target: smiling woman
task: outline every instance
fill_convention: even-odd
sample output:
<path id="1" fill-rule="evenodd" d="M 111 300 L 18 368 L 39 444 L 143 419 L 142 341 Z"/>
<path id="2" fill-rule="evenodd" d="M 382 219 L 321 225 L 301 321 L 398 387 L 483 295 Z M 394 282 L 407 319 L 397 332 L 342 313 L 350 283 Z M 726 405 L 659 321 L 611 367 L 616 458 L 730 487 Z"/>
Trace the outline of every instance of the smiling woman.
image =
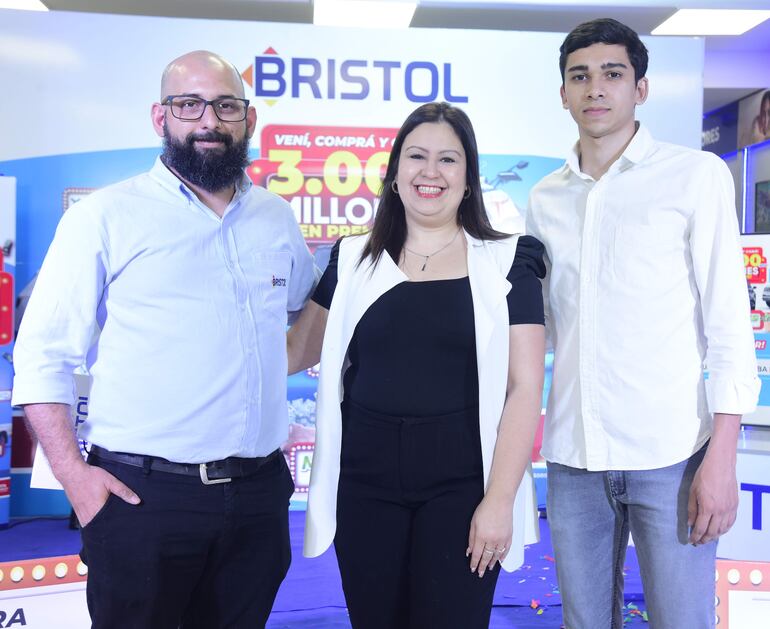
<path id="1" fill-rule="evenodd" d="M 447 243 L 460 226 L 473 237 L 485 240 L 500 240 L 507 236 L 492 229 L 486 216 L 480 183 L 478 151 L 472 124 L 463 111 L 446 103 L 429 103 L 416 109 L 403 124 L 395 140 L 382 186 L 381 198 L 371 236 L 362 253 L 361 260 L 370 255 L 376 263 L 385 250 L 395 260 L 401 261 L 407 242 L 410 249 L 430 252 Z"/>
<path id="2" fill-rule="evenodd" d="M 520 566 L 535 520 L 532 481 L 527 465 L 540 410 L 544 350 L 543 309 L 539 279 L 544 273 L 541 245 L 532 238 L 495 232 L 488 222 L 481 194 L 477 148 L 471 123 L 462 111 L 445 103 L 431 103 L 414 110 L 397 134 L 384 179 L 380 204 L 371 234 L 339 240 L 314 296 L 288 335 L 290 373 L 316 363 L 323 342 L 316 423 L 316 446 L 308 503 L 305 555 L 318 556 L 334 541 L 353 628 L 392 629 L 408 626 L 477 629 L 487 627 L 500 563 L 509 570 Z"/>
<path id="3" fill-rule="evenodd" d="M 406 137 L 399 161 L 397 176 L 393 184 L 403 204 L 407 223 L 415 223 L 428 228 L 450 223 L 455 229 L 457 209 L 468 188 L 466 184 L 466 158 L 462 144 L 450 125 L 446 122 L 422 123 Z M 413 251 L 404 243 L 404 255 Z M 412 229 L 411 240 L 417 238 Z"/>

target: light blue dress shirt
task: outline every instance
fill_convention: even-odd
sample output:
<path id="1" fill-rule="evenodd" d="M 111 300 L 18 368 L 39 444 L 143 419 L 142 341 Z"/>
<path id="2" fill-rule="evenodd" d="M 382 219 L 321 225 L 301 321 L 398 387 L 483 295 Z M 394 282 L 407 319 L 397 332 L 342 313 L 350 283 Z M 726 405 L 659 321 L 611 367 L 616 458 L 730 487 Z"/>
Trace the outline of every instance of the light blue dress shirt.
<path id="1" fill-rule="evenodd" d="M 69 209 L 61 220 L 27 308 L 15 349 L 14 404 L 74 402 L 72 372 L 84 363 L 93 377 L 88 420 L 81 429 L 81 437 L 110 450 L 154 455 L 178 462 L 201 463 L 232 456 L 253 457 L 269 454 L 286 440 L 288 427 L 286 391 L 287 364 L 285 334 L 288 313 L 300 311 L 315 285 L 315 266 L 288 203 L 243 178 L 221 219 L 208 208 L 159 160 L 149 172 L 95 192 Z M 94 341 L 94 322 L 102 329 Z"/>

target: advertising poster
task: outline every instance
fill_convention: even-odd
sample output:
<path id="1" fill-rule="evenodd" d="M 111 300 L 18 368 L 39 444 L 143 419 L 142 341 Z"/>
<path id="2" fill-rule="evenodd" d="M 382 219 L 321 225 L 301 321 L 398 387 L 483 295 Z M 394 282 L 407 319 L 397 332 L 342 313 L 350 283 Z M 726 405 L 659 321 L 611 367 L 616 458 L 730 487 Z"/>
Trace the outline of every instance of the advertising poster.
<path id="1" fill-rule="evenodd" d="M 741 235 L 751 311 L 751 322 L 755 337 L 755 345 L 761 389 L 757 408 L 755 412 L 744 416 L 743 423 L 770 426 L 770 279 L 768 275 L 768 262 L 767 258 L 770 253 L 770 235 L 757 235 Z"/>
<path id="2" fill-rule="evenodd" d="M 739 105 L 737 101 L 704 116 L 701 149 L 722 155 L 735 151 L 738 146 L 738 117 Z"/>
<path id="3" fill-rule="evenodd" d="M 770 139 L 770 88 L 756 93 L 739 101 L 738 126 L 738 148 L 760 143 Z"/>
<path id="4" fill-rule="evenodd" d="M 16 258 L 16 180 L 12 177 L 0 176 L 0 528 L 8 523 L 10 511 L 10 480 L 12 427 L 11 398 L 13 371 L 11 361 L 12 344 L 14 333 L 15 276 Z"/>
<path id="5" fill-rule="evenodd" d="M 720 626 L 736 629 L 765 627 L 770 613 L 770 486 L 768 476 L 768 453 L 766 447 L 751 448 L 744 445 L 738 452 L 736 470 L 739 492 L 739 502 L 735 522 L 729 531 L 718 540 L 717 555 L 723 559 L 717 561 L 717 614 L 721 619 Z"/>
<path id="6" fill-rule="evenodd" d="M 718 557 L 736 560 L 747 560 L 767 562 L 770 569 L 770 480 L 768 476 L 768 455 L 767 451 L 742 448 L 737 455 L 736 471 L 739 491 L 739 503 L 735 523 L 729 531 L 719 539 Z"/>
<path id="7" fill-rule="evenodd" d="M 754 211 L 754 233 L 770 234 L 770 180 L 760 181 L 755 183 L 754 200 L 755 204 Z"/>
<path id="8" fill-rule="evenodd" d="M 758 629 L 766 626 L 770 611 L 770 571 L 767 563 L 755 561 L 741 561 L 719 559 L 716 563 L 716 572 L 715 625 L 725 629 Z"/>
<path id="9" fill-rule="evenodd" d="M 86 591 L 87 568 L 77 555 L 62 556 L 20 560 L 0 563 L 0 628 L 13 627 L 26 627 L 30 629 L 82 629 L 91 625 L 86 600 Z"/>
<path id="10" fill-rule="evenodd" d="M 93 190 L 148 170 L 159 153 L 160 141 L 150 125 L 149 106 L 159 98 L 160 76 L 167 62 L 192 49 L 209 49 L 232 61 L 242 73 L 247 97 L 258 112 L 257 130 L 251 143 L 249 177 L 288 200 L 320 268 L 325 267 L 331 246 L 340 236 L 368 231 L 376 211 L 380 179 L 399 125 L 420 104 L 440 99 L 464 108 L 473 122 L 479 144 L 481 182 L 490 219 L 501 231 L 517 231 L 523 224 L 529 190 L 542 177 L 559 166 L 578 135 L 573 120 L 561 107 L 558 50 L 564 34 L 429 29 L 381 30 L 324 28 L 302 25 L 217 21 L 157 18 L 52 12 L 39 14 L 1 10 L 0 63 L 18 93 L 36 93 L 27 114 L 39 124 L 10 126 L 0 145 L 0 171 L 17 177 L 20 253 L 17 278 L 20 289 L 29 286 L 39 268 L 63 210 Z M 647 72 L 657 96 L 639 110 L 639 117 L 658 138 L 694 147 L 700 147 L 703 41 L 691 38 L 644 38 L 654 61 Z M 316 371 L 312 369 L 289 378 L 290 433 L 284 450 L 294 475 L 299 502 L 307 489 L 314 442 Z M 13 104 L 0 100 L 0 115 L 13 116 Z M 49 103 L 56 102 L 56 116 L 49 115 Z"/>

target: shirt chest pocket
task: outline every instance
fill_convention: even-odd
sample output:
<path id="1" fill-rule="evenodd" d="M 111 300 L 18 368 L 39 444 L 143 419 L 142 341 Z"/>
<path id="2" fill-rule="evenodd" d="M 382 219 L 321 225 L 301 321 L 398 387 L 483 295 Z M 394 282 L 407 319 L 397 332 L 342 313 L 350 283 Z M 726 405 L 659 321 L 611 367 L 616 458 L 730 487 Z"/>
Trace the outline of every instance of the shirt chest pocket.
<path id="1" fill-rule="evenodd" d="M 643 285 L 652 281 L 659 281 L 681 265 L 686 253 L 686 237 L 683 231 L 674 226 L 660 226 L 624 224 L 616 227 L 613 236 L 613 257 L 612 264 L 617 280 Z"/>
<path id="2" fill-rule="evenodd" d="M 252 261 L 252 271 L 256 280 L 256 297 L 258 301 L 260 311 L 270 319 L 281 321 L 286 325 L 287 315 L 287 305 L 289 290 L 289 283 L 291 271 L 291 255 L 287 252 L 261 252 L 254 254 Z"/>

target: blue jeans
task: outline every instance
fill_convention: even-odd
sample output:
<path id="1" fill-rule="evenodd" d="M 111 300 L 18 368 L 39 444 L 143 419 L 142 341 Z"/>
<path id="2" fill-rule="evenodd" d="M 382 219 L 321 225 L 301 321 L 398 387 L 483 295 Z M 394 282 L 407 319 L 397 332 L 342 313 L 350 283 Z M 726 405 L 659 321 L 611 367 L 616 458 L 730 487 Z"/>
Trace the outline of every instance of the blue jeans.
<path id="1" fill-rule="evenodd" d="M 638 471 L 607 471 L 591 472 L 548 462 L 547 514 L 551 532 L 566 629 L 620 629 L 623 625 L 622 613 L 624 580 L 623 567 L 630 532 L 633 536 L 639 562 L 647 610 L 651 629 L 702 629 L 714 627 L 715 567 L 716 541 L 698 546 L 688 545 L 687 502 L 693 477 L 705 454 L 705 447 L 685 461 L 664 468 Z"/>

